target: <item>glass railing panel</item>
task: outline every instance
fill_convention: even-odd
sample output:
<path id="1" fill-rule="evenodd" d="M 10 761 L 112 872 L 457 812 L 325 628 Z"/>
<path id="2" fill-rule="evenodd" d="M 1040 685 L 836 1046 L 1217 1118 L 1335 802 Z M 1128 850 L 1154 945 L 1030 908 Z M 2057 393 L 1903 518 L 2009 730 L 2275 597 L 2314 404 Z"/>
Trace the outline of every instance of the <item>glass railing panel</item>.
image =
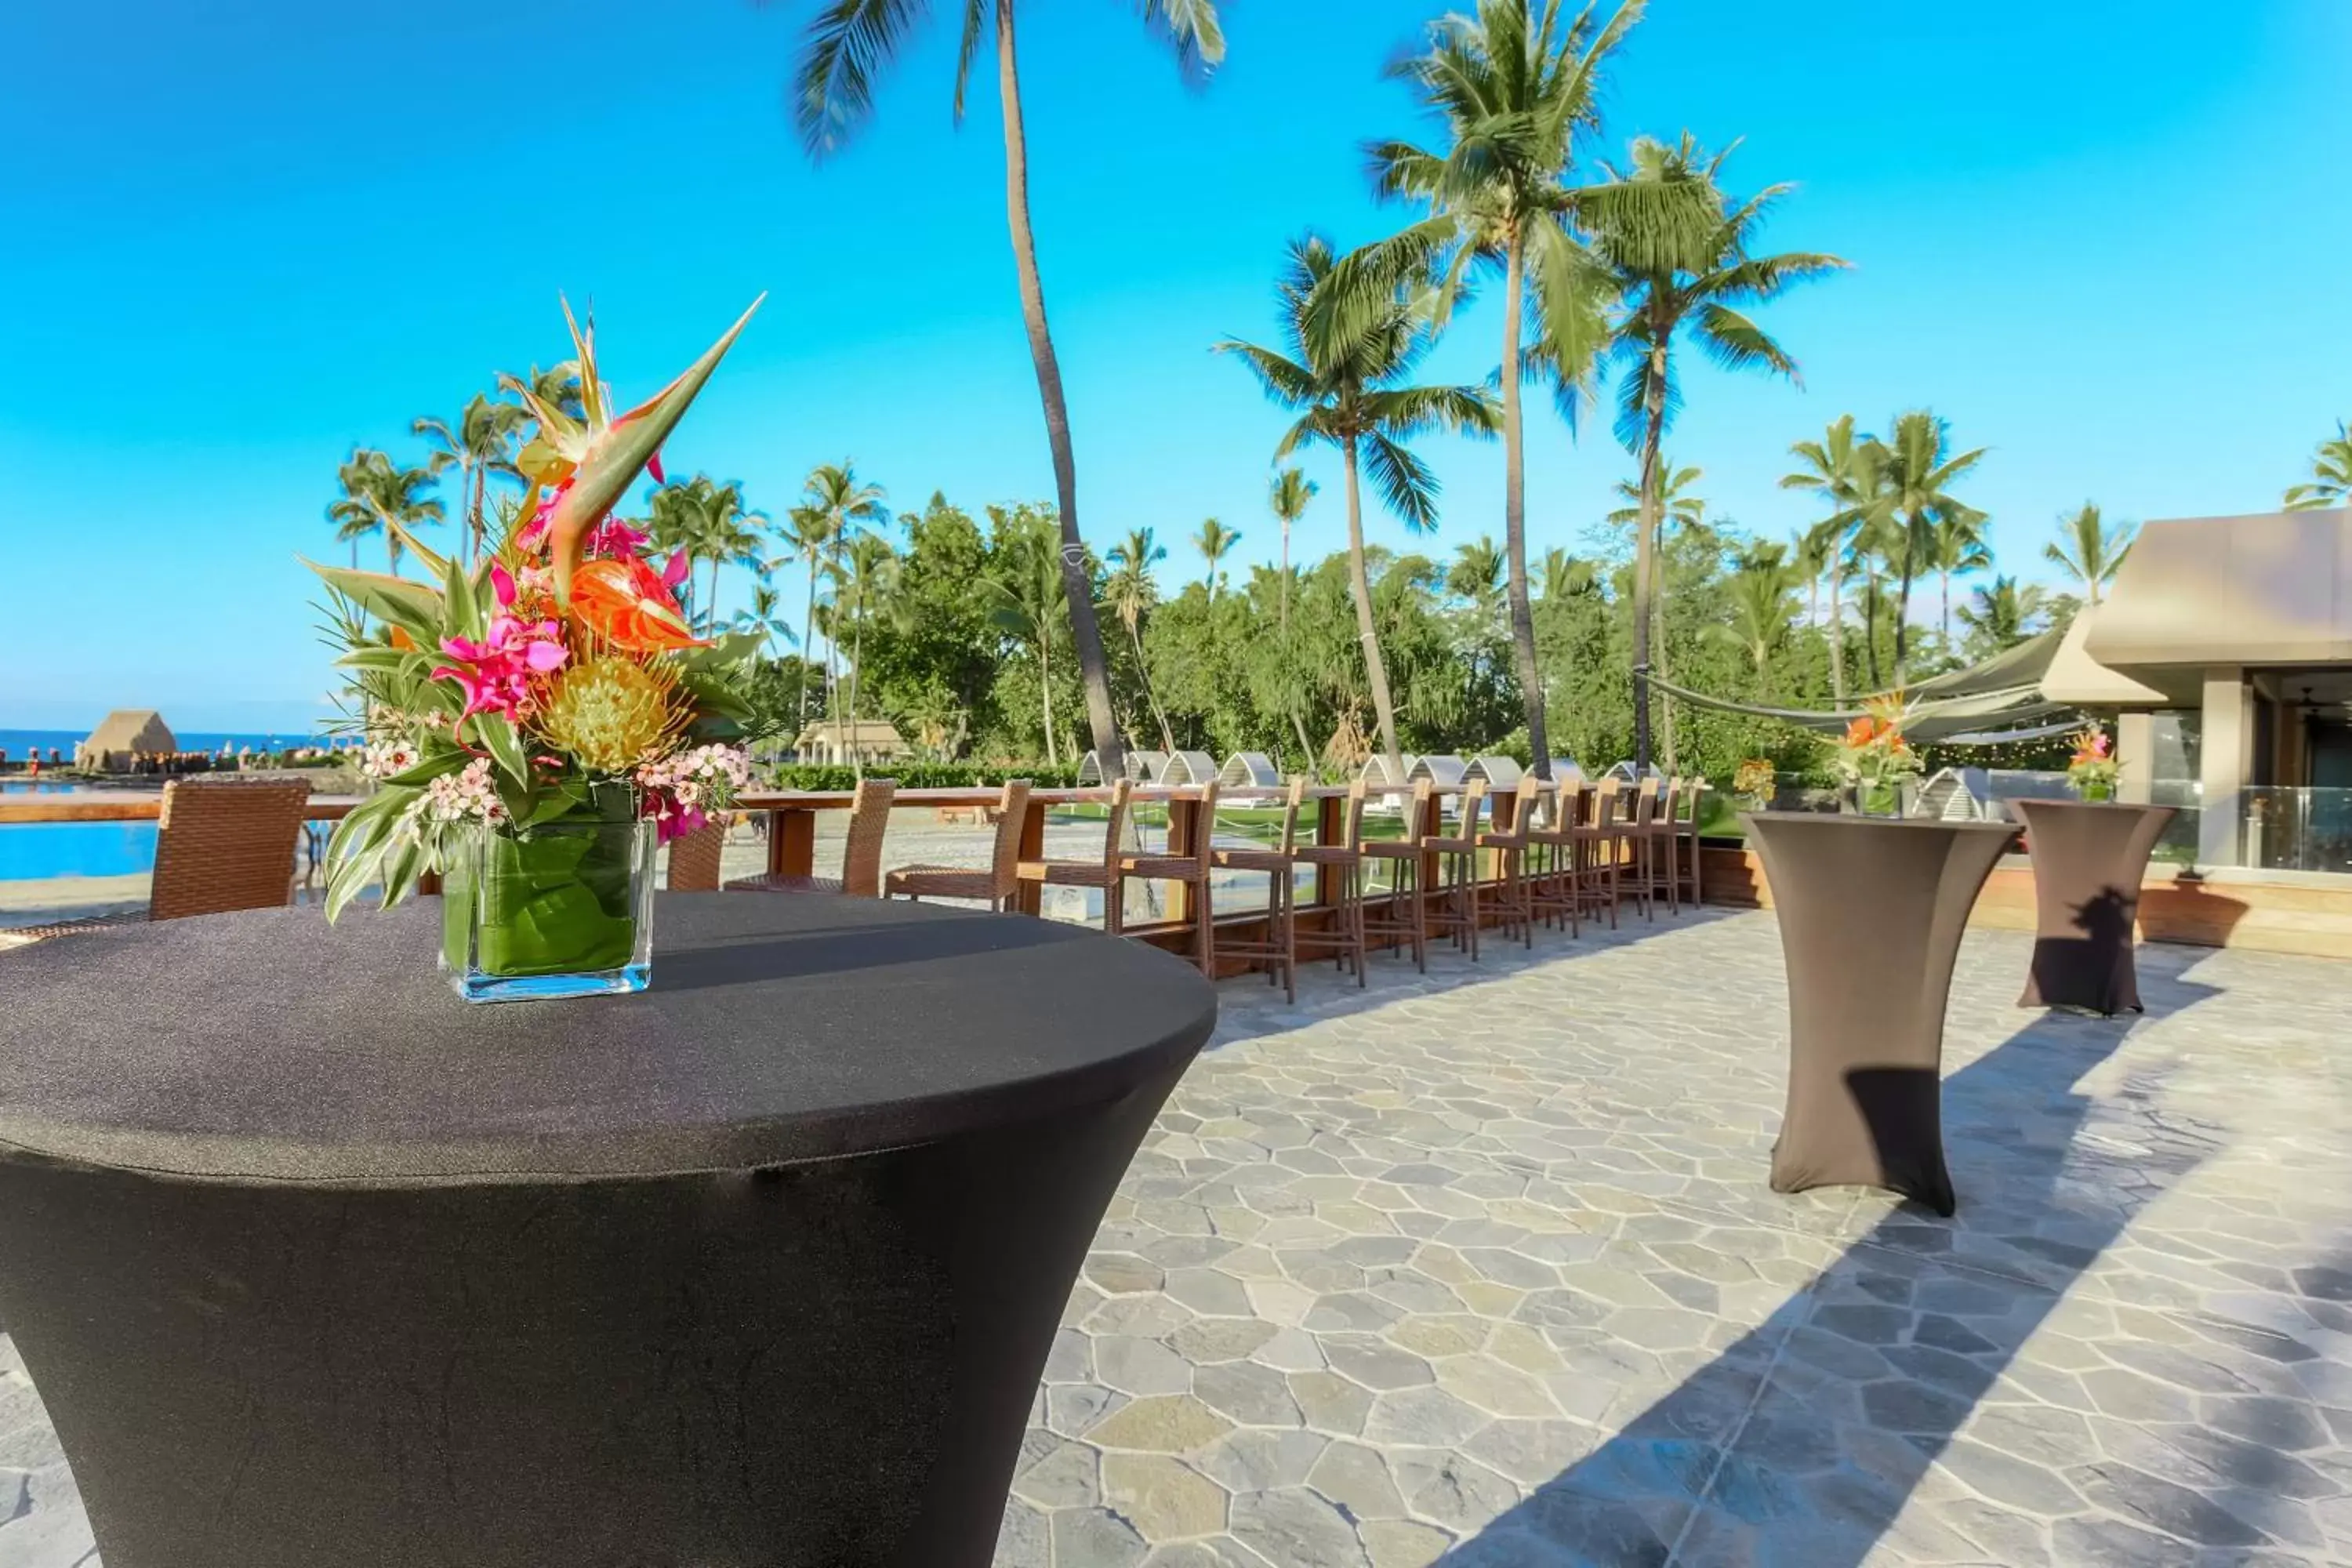
<path id="1" fill-rule="evenodd" d="M 2253 868 L 2352 875 L 2352 789 L 2250 785 L 2240 792 L 2240 826 L 2243 864 Z"/>

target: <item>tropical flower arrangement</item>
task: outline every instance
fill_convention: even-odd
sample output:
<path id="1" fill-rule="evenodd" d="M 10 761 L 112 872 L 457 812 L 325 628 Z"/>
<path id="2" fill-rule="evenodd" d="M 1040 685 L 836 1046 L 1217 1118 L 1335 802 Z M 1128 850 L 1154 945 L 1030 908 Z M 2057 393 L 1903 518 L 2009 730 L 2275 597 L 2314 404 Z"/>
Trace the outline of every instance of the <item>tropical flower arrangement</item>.
<path id="1" fill-rule="evenodd" d="M 2074 749 L 2066 772 L 2068 782 L 2081 799 L 2094 802 L 2107 801 L 2113 798 L 2118 779 L 2119 764 L 2111 738 L 2095 723 L 2072 738 Z"/>
<path id="2" fill-rule="evenodd" d="M 1895 692 L 1865 700 L 1864 713 L 1853 721 L 1836 749 L 1836 768 L 1856 793 L 1858 808 L 1865 815 L 1895 815 L 1900 780 L 1924 772 L 1924 763 L 1904 733 L 1912 710 L 1901 692 Z"/>
<path id="3" fill-rule="evenodd" d="M 698 637 L 677 596 L 688 565 L 682 552 L 656 560 L 645 531 L 613 513 L 641 471 L 661 481 L 658 450 L 750 318 L 751 310 L 653 399 L 618 414 L 597 369 L 593 322 L 584 327 L 564 307 L 578 364 L 578 416 L 507 378 L 537 426 L 518 457 L 528 487 L 496 549 L 472 566 L 432 552 L 394 523 L 386 523 L 435 582 L 311 564 L 341 603 L 333 628 L 365 735 L 364 767 L 377 787 L 339 826 L 328 849 L 326 912 L 331 920 L 371 886 L 389 908 L 437 873 L 448 896 L 443 958 L 468 995 L 500 980 L 598 975 L 593 989 L 637 989 L 648 961 L 651 867 L 655 845 L 698 828 L 748 782 L 751 765 L 740 744 L 757 636 Z M 530 994 L 569 994 L 542 983 Z"/>
<path id="4" fill-rule="evenodd" d="M 1769 758 L 1748 758 L 1738 763 L 1733 775 L 1733 793 L 1748 800 L 1760 809 L 1769 805 L 1777 790 L 1777 769 Z"/>

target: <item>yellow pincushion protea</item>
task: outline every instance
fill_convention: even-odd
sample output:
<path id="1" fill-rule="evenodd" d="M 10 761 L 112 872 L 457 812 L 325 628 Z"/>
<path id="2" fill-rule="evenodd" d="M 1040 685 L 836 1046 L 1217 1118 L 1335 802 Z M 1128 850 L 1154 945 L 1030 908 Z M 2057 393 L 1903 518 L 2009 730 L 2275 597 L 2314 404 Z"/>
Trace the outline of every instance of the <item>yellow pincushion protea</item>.
<path id="1" fill-rule="evenodd" d="M 556 748 L 571 753 L 591 771 L 622 774 L 674 750 L 692 714 L 674 675 L 664 668 L 611 656 L 588 659 L 557 672 L 547 701 L 534 725 Z"/>

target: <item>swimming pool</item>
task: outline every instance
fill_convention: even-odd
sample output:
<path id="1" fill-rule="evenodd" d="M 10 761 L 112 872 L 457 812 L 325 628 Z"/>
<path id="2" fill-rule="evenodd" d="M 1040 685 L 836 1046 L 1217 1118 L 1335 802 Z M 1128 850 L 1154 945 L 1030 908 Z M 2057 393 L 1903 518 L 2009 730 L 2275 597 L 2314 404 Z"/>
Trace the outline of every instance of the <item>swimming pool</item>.
<path id="1" fill-rule="evenodd" d="M 152 871 L 157 827 L 153 821 L 103 822 L 0 825 L 0 880 L 23 880 L 79 876 L 100 877 L 138 874 Z M 0 798 L 21 798 L 29 795 L 53 795 L 78 793 L 76 784 L 12 780 L 0 784 Z"/>

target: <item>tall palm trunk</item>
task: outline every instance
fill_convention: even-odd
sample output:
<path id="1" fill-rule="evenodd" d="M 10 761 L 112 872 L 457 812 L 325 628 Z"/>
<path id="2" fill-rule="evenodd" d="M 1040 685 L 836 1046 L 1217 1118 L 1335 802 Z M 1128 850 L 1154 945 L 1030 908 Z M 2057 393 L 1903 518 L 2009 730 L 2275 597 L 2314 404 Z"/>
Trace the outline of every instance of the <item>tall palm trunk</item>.
<path id="1" fill-rule="evenodd" d="M 1830 616 L 1830 675 L 1833 705 L 1843 707 L 1845 699 L 1845 668 L 1843 626 L 1843 561 L 1833 553 L 1828 573 L 1828 597 Z"/>
<path id="2" fill-rule="evenodd" d="M 1634 705 L 1634 761 L 1639 770 L 1650 766 L 1652 751 L 1650 692 L 1652 599 L 1660 507 L 1660 462 L 1664 411 L 1663 400 L 1666 352 L 1663 331 L 1654 344 L 1645 398 L 1646 417 L 1643 453 L 1634 581 L 1633 672 Z"/>
<path id="3" fill-rule="evenodd" d="M 1524 287 L 1524 240 L 1516 226 L 1507 240 L 1503 353 L 1501 367 L 1506 478 L 1506 546 L 1510 629 L 1534 771 L 1539 778 L 1550 778 L 1550 752 L 1546 726 L 1545 696 L 1537 658 L 1526 560 L 1521 377 L 1519 373 Z"/>
<path id="4" fill-rule="evenodd" d="M 1950 624 L 1951 617 L 1949 595 L 1950 574 L 1948 570 L 1939 569 L 1940 618 L 1940 635 L 1944 655 L 1948 656 L 1951 643 Z"/>
<path id="5" fill-rule="evenodd" d="M 1393 780 L 1402 780 L 1402 759 L 1388 679 L 1378 640 L 1361 521 L 1359 450 L 1356 439 L 1350 436 L 1344 446 L 1351 588 L 1357 612 L 1360 636 L 1381 743 Z"/>
<path id="6" fill-rule="evenodd" d="M 1138 621 L 1130 619 L 1126 622 L 1138 666 L 1138 673 L 1148 702 L 1153 713 L 1162 742 L 1163 750 L 1171 754 L 1176 749 L 1172 738 L 1172 732 L 1151 684 L 1139 636 L 1139 626 Z"/>
<path id="7" fill-rule="evenodd" d="M 1278 626 L 1286 643 L 1288 629 L 1287 604 L 1290 581 L 1290 544 L 1291 519 L 1285 517 L 1280 520 L 1280 565 L 1281 574 L 1278 584 Z"/>
<path id="8" fill-rule="evenodd" d="M 799 723 L 804 730 L 808 721 L 807 689 L 809 674 L 813 665 L 816 633 L 814 616 L 816 599 L 816 552 L 812 548 L 804 552 L 809 579 L 804 610 L 803 640 L 800 676 Z"/>
<path id="9" fill-rule="evenodd" d="M 1908 646 L 1908 613 L 1913 585 L 1916 552 L 1910 542 L 1917 537 L 1918 522 L 1915 517 L 1907 522 L 1900 575 L 1894 634 L 1894 678 L 1898 688 L 1905 682 Z"/>
<path id="10" fill-rule="evenodd" d="M 1874 691 L 1884 689 L 1876 631 L 1876 626 L 1881 602 L 1882 578 L 1874 563 L 1868 574 L 1865 604 L 1865 625 L 1864 628 L 1869 681 Z"/>
<path id="11" fill-rule="evenodd" d="M 1050 657 L 1050 627 L 1040 623 L 1038 649 L 1041 672 L 1041 693 L 1047 764 L 1050 769 L 1058 769 L 1058 755 L 1053 709 Z M 1105 777 L 1109 778 L 1108 765 L 1105 764 Z M 1097 748 L 1098 762 L 1101 753 Z"/>
<path id="12" fill-rule="evenodd" d="M 717 610 L 719 574 L 722 563 L 719 557 L 714 553 L 711 564 L 709 596 L 704 606 L 704 613 L 708 629 L 715 634 L 719 626 Z"/>
<path id="13" fill-rule="evenodd" d="M 1050 337 L 1028 202 L 1025 133 L 1019 87 L 1014 25 L 1014 0 L 996 0 L 996 33 L 1006 162 L 1008 218 L 1024 321 L 1045 414 L 1055 471 L 1062 544 L 1061 567 L 1094 745 L 1107 778 L 1123 773 L 1123 752 L 1111 702 L 1107 667 L 1079 526 L 1074 458 L 1066 405 L 1056 355 Z"/>
<path id="14" fill-rule="evenodd" d="M 847 731 L 855 777 L 861 782 L 864 776 L 862 753 L 857 725 L 860 675 L 862 665 L 862 640 L 863 616 L 861 612 L 853 624 L 853 649 L 848 694 L 848 725 Z"/>

